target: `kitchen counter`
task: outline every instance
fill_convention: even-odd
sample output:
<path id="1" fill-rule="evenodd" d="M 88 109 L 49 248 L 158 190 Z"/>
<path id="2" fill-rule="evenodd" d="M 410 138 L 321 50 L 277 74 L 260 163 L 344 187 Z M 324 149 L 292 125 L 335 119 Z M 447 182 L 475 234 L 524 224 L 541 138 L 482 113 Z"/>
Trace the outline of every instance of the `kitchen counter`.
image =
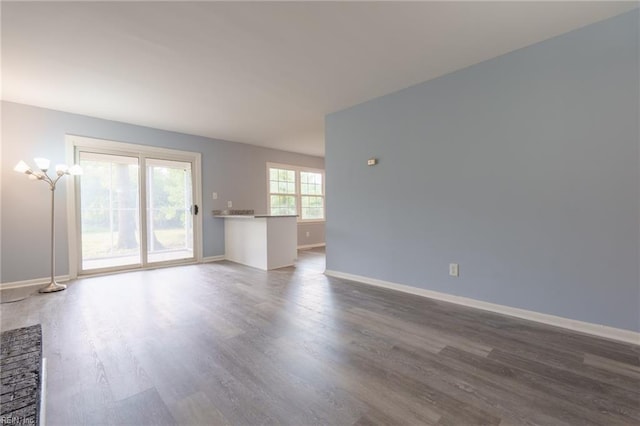
<path id="1" fill-rule="evenodd" d="M 214 217 L 219 218 L 272 218 L 299 217 L 296 215 L 279 215 L 257 214 L 214 214 Z"/>
<path id="2" fill-rule="evenodd" d="M 225 258 L 231 261 L 265 270 L 275 269 L 294 265 L 297 257 L 297 215 L 284 216 L 245 214 L 217 214 L 214 210 L 214 217 L 225 220 Z"/>

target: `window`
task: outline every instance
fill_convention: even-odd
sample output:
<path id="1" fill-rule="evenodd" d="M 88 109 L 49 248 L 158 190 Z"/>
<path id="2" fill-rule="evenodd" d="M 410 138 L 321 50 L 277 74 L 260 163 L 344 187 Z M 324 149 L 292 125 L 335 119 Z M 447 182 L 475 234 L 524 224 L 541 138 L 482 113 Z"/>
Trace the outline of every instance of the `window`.
<path id="1" fill-rule="evenodd" d="M 309 169 L 292 166 L 272 164 L 267 163 L 269 195 L 269 210 L 271 215 L 298 215 L 298 221 L 324 221 L 325 217 L 324 208 L 324 171 L 320 170 Z"/>
<path id="2" fill-rule="evenodd" d="M 300 180 L 301 184 L 300 188 L 301 212 L 301 218 L 304 220 L 324 220 L 324 206 L 323 183 L 323 177 L 322 173 L 300 171 Z"/>
<path id="3" fill-rule="evenodd" d="M 297 215 L 296 204 L 296 184 L 295 171 L 277 168 L 271 168 L 269 172 L 270 178 L 270 210 L 272 215 Z"/>

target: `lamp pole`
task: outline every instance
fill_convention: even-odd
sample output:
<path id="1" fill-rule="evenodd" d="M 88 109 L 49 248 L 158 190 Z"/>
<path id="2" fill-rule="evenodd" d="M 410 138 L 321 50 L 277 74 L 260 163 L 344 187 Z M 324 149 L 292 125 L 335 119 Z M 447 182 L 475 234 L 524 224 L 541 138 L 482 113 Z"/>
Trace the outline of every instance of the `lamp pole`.
<path id="1" fill-rule="evenodd" d="M 65 165 L 56 165 L 56 175 L 52 179 L 47 173 L 50 164 L 49 160 L 42 158 L 37 158 L 34 160 L 41 172 L 34 172 L 24 161 L 20 161 L 13 169 L 18 172 L 27 174 L 31 180 L 40 180 L 45 182 L 49 185 L 51 193 L 51 234 L 50 249 L 51 262 L 50 266 L 51 276 L 51 280 L 47 286 L 40 289 L 39 292 L 44 293 L 56 292 L 66 289 L 66 285 L 55 282 L 55 195 L 56 185 L 61 178 L 66 175 L 78 175 L 82 174 L 82 170 L 79 165 L 74 165 L 70 168 Z"/>
<path id="2" fill-rule="evenodd" d="M 55 280 L 55 212 L 55 194 L 56 184 L 63 175 L 59 175 L 54 181 L 44 172 L 43 180 L 50 184 L 51 198 L 51 248 L 50 252 L 51 258 L 51 281 L 47 286 L 40 289 L 39 292 L 44 293 L 59 291 L 66 289 L 66 285 L 57 283 Z"/>

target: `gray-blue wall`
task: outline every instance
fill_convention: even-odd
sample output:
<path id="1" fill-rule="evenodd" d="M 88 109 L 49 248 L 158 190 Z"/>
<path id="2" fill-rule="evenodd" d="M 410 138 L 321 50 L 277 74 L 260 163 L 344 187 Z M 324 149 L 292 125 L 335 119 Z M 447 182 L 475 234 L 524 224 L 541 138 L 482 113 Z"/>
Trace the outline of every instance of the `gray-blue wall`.
<path id="1" fill-rule="evenodd" d="M 204 256 L 224 255 L 224 221 L 212 218 L 211 209 L 226 209 L 226 201 L 232 200 L 234 208 L 249 208 L 261 212 L 267 212 L 266 162 L 272 162 L 320 168 L 325 167 L 323 158 L 261 148 L 255 146 L 188 135 L 7 102 L 2 102 L 1 191 L 1 224 L 0 253 L 1 261 L 0 278 L 3 283 L 42 278 L 49 275 L 49 219 L 50 200 L 48 187 L 40 182 L 34 182 L 12 170 L 20 158 L 34 165 L 32 158 L 41 156 L 51 159 L 53 164 L 65 162 L 65 133 L 102 139 L 198 152 L 202 153 L 203 220 Z M 68 274 L 68 259 L 66 185 L 62 185 L 56 192 L 56 227 L 57 275 Z M 299 229 L 299 245 L 324 242 L 324 224 L 300 224 Z M 213 201 L 212 192 L 218 192 L 219 200 Z M 306 230 L 312 234 L 306 238 Z"/>
<path id="2" fill-rule="evenodd" d="M 633 11 L 450 74 L 326 116 L 327 229 L 327 269 L 369 277 L 619 328 L 640 331 L 640 252 L 639 59 L 638 9 Z M 460 263 L 460 277 L 448 277 L 448 263 Z M 366 167 L 366 158 L 379 157 L 378 166 Z"/>

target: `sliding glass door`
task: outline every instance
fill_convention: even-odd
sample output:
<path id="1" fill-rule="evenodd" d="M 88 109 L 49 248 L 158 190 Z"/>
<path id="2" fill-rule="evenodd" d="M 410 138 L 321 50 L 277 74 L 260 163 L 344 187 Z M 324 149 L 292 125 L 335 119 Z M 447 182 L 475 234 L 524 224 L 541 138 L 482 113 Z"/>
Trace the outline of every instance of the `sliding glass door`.
<path id="1" fill-rule="evenodd" d="M 77 156 L 84 173 L 80 180 L 79 200 L 80 232 L 80 272 L 96 272 L 143 267 L 154 264 L 194 260 L 194 218 L 198 207 L 194 205 L 193 162 L 166 158 L 151 158 L 139 154 L 113 153 L 78 150 Z"/>
<path id="2" fill-rule="evenodd" d="M 80 199 L 82 270 L 91 270 L 141 264 L 140 237 L 139 168 L 139 159 L 135 157 L 102 154 L 83 151 L 80 155 L 80 164 L 83 168 L 80 189 Z"/>
<path id="3" fill-rule="evenodd" d="M 150 263 L 182 259 L 193 259 L 193 209 L 192 170 L 189 162 L 154 159 L 147 159 L 146 163 L 147 191 L 146 189 L 147 201 L 146 209 L 147 215 L 147 261 Z"/>

